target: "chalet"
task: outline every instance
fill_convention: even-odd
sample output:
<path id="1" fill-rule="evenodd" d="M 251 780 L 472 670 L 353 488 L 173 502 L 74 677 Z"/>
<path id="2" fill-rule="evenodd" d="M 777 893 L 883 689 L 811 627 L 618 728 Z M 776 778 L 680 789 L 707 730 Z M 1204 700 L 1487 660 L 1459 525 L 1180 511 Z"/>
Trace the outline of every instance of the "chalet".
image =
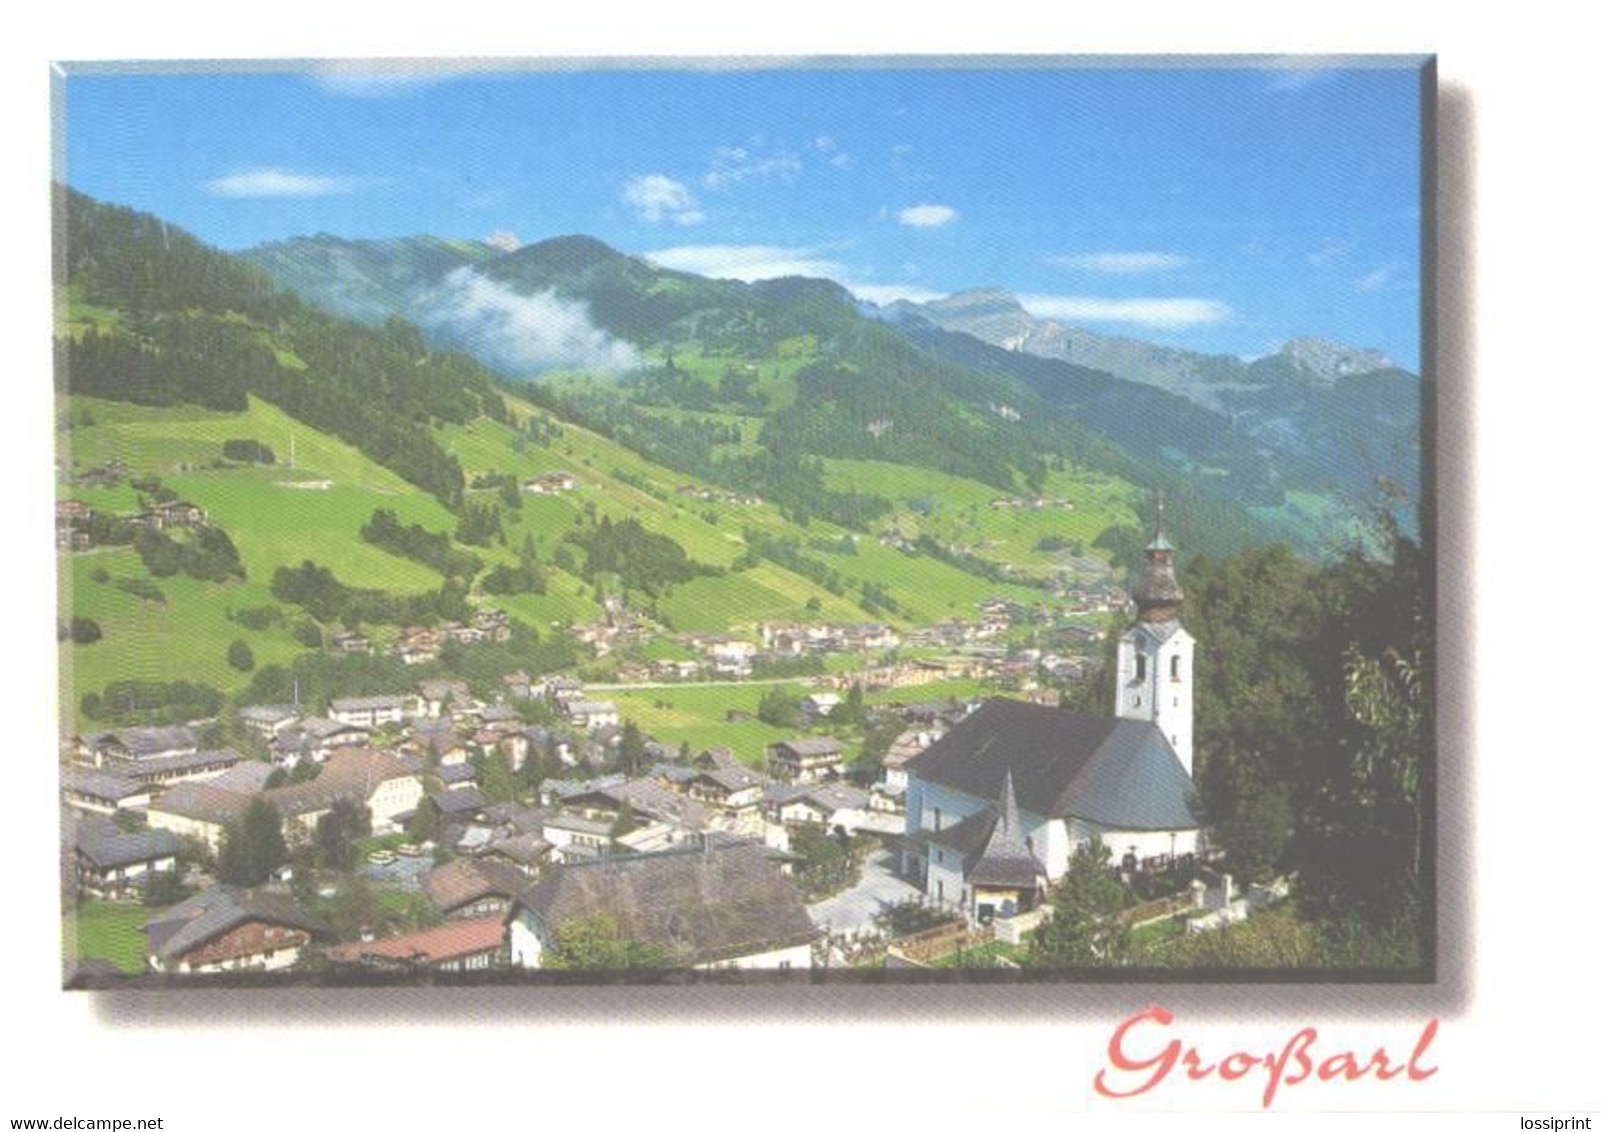
<path id="1" fill-rule="evenodd" d="M 283 729 L 269 741 L 269 749 L 274 764 L 290 769 L 303 760 L 322 763 L 336 750 L 366 745 L 372 734 L 369 728 L 325 717 L 307 717 Z"/>
<path id="2" fill-rule="evenodd" d="M 180 499 L 155 504 L 143 511 L 147 521 L 157 529 L 176 529 L 194 527 L 204 525 L 207 520 L 206 512 L 198 506 Z"/>
<path id="3" fill-rule="evenodd" d="M 513 699 L 527 699 L 532 697 L 532 680 L 525 671 L 520 670 L 502 677 L 506 690 L 506 695 Z"/>
<path id="4" fill-rule="evenodd" d="M 575 490 L 579 484 L 578 479 L 570 473 L 563 471 L 551 471 L 524 482 L 523 492 L 541 495 L 553 495 Z"/>
<path id="5" fill-rule="evenodd" d="M 476 785 L 471 783 L 452 788 L 447 788 L 427 795 L 427 800 L 444 820 L 454 819 L 465 821 L 474 819 L 487 805 L 487 800 Z"/>
<path id="6" fill-rule="evenodd" d="M 439 926 L 380 939 L 344 944 L 328 949 L 327 958 L 338 963 L 355 963 L 386 970 L 409 971 L 424 969 L 444 972 L 486 970 L 506 965 L 506 922 L 500 914 L 455 920 Z"/>
<path id="7" fill-rule="evenodd" d="M 692 798 L 731 814 L 744 815 L 753 813 L 760 807 L 764 777 L 737 762 L 731 751 L 719 748 L 707 751 L 697 758 L 693 767 L 686 768 L 688 774 L 679 781 L 678 787 Z"/>
<path id="8" fill-rule="evenodd" d="M 503 610 L 492 608 L 476 610 L 471 619 L 472 627 L 482 635 L 482 639 L 496 643 L 504 643 L 511 638 L 511 619 Z"/>
<path id="9" fill-rule="evenodd" d="M 569 797 L 583 794 L 597 789 L 619 785 L 628 780 L 624 774 L 613 773 L 586 779 L 566 779 L 548 778 L 542 781 L 538 787 L 541 804 L 548 806 L 554 806 L 562 803 Z"/>
<path id="10" fill-rule="evenodd" d="M 267 705 L 253 705 L 240 709 L 238 716 L 242 725 L 269 739 L 279 734 L 299 721 L 300 712 L 297 706 L 288 704 L 271 704 Z"/>
<path id="11" fill-rule="evenodd" d="M 659 679 L 691 679 L 700 673 L 702 666 L 700 660 L 664 659 L 651 662 L 649 666 L 649 675 Z"/>
<path id="12" fill-rule="evenodd" d="M 798 656 L 806 651 L 807 641 L 806 626 L 787 623 L 764 623 L 759 626 L 759 633 L 763 650 L 776 655 Z"/>
<path id="13" fill-rule="evenodd" d="M 336 652 L 350 654 L 369 654 L 373 651 L 370 640 L 362 634 L 351 631 L 342 631 L 331 636 L 328 642 L 330 649 Z"/>
<path id="14" fill-rule="evenodd" d="M 552 852 L 553 847 L 538 830 L 499 836 L 492 839 L 482 852 L 480 860 L 497 862 L 508 865 L 529 877 L 535 876 Z"/>
<path id="15" fill-rule="evenodd" d="M 541 693 L 550 703 L 559 707 L 567 702 L 584 699 L 584 685 L 578 678 L 566 675 L 554 675 L 545 679 L 542 684 Z"/>
<path id="16" fill-rule="evenodd" d="M 407 666 L 428 663 L 438 659 L 441 643 L 441 638 L 438 632 L 428 629 L 414 629 L 404 632 L 395 647 L 395 653 Z"/>
<path id="17" fill-rule="evenodd" d="M 668 788 L 657 779 L 648 776 L 566 797 L 564 807 L 587 818 L 613 825 L 626 809 L 642 817 L 667 824 L 678 830 L 702 830 L 708 826 L 711 813 L 693 798 Z"/>
<path id="18" fill-rule="evenodd" d="M 768 747 L 767 754 L 770 768 L 776 776 L 794 782 L 814 782 L 837 775 L 842 770 L 844 748 L 839 741 L 826 737 L 802 737 L 782 741 Z"/>
<path id="19" fill-rule="evenodd" d="M 405 718 L 409 704 L 409 697 L 397 695 L 381 695 L 360 697 L 338 698 L 329 701 L 328 717 L 341 723 L 373 728 L 400 722 Z"/>
<path id="20" fill-rule="evenodd" d="M 80 811 L 98 814 L 112 814 L 119 810 L 148 808 L 153 798 L 151 787 L 132 778 L 110 771 L 101 771 L 70 765 L 62 768 L 61 781 L 62 798 L 66 805 Z"/>
<path id="21" fill-rule="evenodd" d="M 895 648 L 900 644 L 900 638 L 893 628 L 881 623 L 855 623 L 841 626 L 841 637 L 846 648 L 856 651 L 877 650 Z"/>
<path id="22" fill-rule="evenodd" d="M 543 837 L 551 845 L 557 860 L 568 860 L 585 854 L 592 855 L 606 849 L 611 844 L 613 822 L 588 818 L 577 812 L 562 811 L 548 817 L 543 824 Z"/>
<path id="23" fill-rule="evenodd" d="M 456 680 L 423 680 L 417 686 L 421 714 L 431 719 L 437 719 L 452 705 L 466 705 L 474 701 L 471 692 L 466 682 Z"/>
<path id="24" fill-rule="evenodd" d="M 927 726 L 910 728 L 898 735 L 882 758 L 885 785 L 894 788 L 903 795 L 907 785 L 906 764 L 934 743 L 945 732 L 942 725 Z"/>
<path id="25" fill-rule="evenodd" d="M 828 692 L 810 693 L 801 699 L 799 709 L 803 720 L 809 724 L 814 724 L 830 716 L 843 700 L 837 693 Z"/>
<path id="26" fill-rule="evenodd" d="M 471 919 L 486 916 L 504 917 L 513 902 L 528 891 L 528 877 L 517 869 L 498 861 L 481 858 L 458 858 L 425 873 L 420 882 L 423 892 L 437 911 L 450 919 Z"/>
<path id="27" fill-rule="evenodd" d="M 815 823 L 850 832 L 865 826 L 869 819 L 869 799 L 866 791 L 838 782 L 808 784 L 772 784 L 765 790 L 764 803 L 770 820 L 780 823 Z"/>
<path id="28" fill-rule="evenodd" d="M 85 734 L 79 738 L 78 760 L 97 767 L 147 760 L 181 754 L 191 754 L 199 749 L 199 739 L 188 726 L 132 727 L 110 732 Z"/>
<path id="29" fill-rule="evenodd" d="M 416 721 L 412 724 L 407 743 L 417 753 L 435 758 L 441 766 L 466 762 L 469 756 L 466 743 L 450 720 L 432 720 L 424 718 Z"/>
<path id="30" fill-rule="evenodd" d="M 568 721 L 574 726 L 592 732 L 604 727 L 615 726 L 619 723 L 618 711 L 615 704 L 609 701 L 572 700 L 565 703 L 565 710 Z"/>
<path id="31" fill-rule="evenodd" d="M 514 904 L 510 918 L 511 962 L 526 967 L 540 967 L 559 943 L 562 926 L 601 915 L 614 921 L 622 938 L 664 954 L 675 967 L 805 968 L 811 966 L 811 943 L 816 933 L 796 888 L 771 860 L 758 841 L 708 842 L 663 852 L 617 857 L 556 867 Z"/>
<path id="32" fill-rule="evenodd" d="M 280 970 L 294 965 L 307 945 L 329 935 L 329 927 L 285 894 L 217 884 L 157 914 L 144 924 L 150 967 L 159 972 L 182 974 L 214 973 L 243 970 Z"/>
<path id="33" fill-rule="evenodd" d="M 91 820 L 83 823 L 77 830 L 75 850 L 77 880 L 80 891 L 96 898 L 109 900 L 140 899 L 152 874 L 175 873 L 178 867 L 179 841 L 171 832 L 163 830 L 123 832 L 107 820 Z"/>

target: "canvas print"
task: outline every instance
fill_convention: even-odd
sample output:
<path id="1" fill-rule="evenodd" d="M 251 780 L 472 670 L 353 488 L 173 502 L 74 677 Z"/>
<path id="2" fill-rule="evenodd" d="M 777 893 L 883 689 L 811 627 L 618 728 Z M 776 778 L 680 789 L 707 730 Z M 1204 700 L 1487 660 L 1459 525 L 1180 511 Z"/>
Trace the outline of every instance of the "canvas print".
<path id="1" fill-rule="evenodd" d="M 56 82 L 54 344 L 63 985 L 78 988 L 654 981 L 1434 979 L 1434 639 L 1427 229 L 1433 65 L 1419 59 L 954 59 L 61 64 Z"/>

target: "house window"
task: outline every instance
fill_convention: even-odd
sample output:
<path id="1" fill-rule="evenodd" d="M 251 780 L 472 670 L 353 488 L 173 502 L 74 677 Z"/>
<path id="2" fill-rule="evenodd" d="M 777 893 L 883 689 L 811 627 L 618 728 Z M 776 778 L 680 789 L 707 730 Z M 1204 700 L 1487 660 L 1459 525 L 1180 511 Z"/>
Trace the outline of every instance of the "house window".
<path id="1" fill-rule="evenodd" d="M 938 902 L 943 904 L 945 900 L 943 880 L 936 880 L 936 897 Z"/>
<path id="2" fill-rule="evenodd" d="M 942 814 L 939 807 L 934 807 L 934 832 L 940 832 L 942 825 Z"/>
<path id="3" fill-rule="evenodd" d="M 1137 653 L 1135 659 L 1135 681 L 1142 681 L 1146 678 L 1147 672 L 1147 659 L 1144 653 Z"/>
<path id="4" fill-rule="evenodd" d="M 1180 672 L 1180 658 L 1178 654 L 1174 654 L 1171 659 L 1170 674 L 1172 679 L 1176 681 L 1181 679 Z"/>

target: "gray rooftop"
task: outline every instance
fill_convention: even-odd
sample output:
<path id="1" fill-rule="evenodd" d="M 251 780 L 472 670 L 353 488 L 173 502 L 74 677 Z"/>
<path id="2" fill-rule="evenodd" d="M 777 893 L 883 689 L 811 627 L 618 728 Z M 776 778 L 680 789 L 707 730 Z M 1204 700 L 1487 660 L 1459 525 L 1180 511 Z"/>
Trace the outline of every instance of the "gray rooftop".
<path id="1" fill-rule="evenodd" d="M 128 833 L 121 832 L 111 822 L 89 822 L 79 828 L 77 842 L 78 851 L 98 869 L 109 869 L 176 856 L 179 850 L 178 838 L 168 830 L 146 830 Z"/>
<path id="2" fill-rule="evenodd" d="M 94 770 L 70 765 L 62 768 L 62 787 L 64 791 L 83 795 L 107 802 L 116 802 L 145 792 L 148 788 L 132 778 L 106 771 Z"/>
<path id="3" fill-rule="evenodd" d="M 259 922 L 306 931 L 314 935 L 327 935 L 327 926 L 287 895 L 218 884 L 157 914 L 144 924 L 151 952 L 166 960 L 176 960 L 225 932 L 244 923 Z"/>
<path id="4" fill-rule="evenodd" d="M 905 765 L 911 775 L 995 802 L 1001 801 L 1003 781 L 1010 772 L 1020 808 L 1047 818 L 1072 816 L 1115 829 L 1175 830 L 1199 828 L 1201 821 L 1195 810 L 1195 787 L 1160 728 L 1146 721 L 1081 716 L 1052 707 L 999 698 L 990 701 Z"/>
<path id="5" fill-rule="evenodd" d="M 553 931 L 569 920 L 600 914 L 612 916 L 625 939 L 661 949 L 681 967 L 720 961 L 809 942 L 816 933 L 794 884 L 770 861 L 762 844 L 748 841 L 567 864 L 555 868 L 523 902 Z"/>

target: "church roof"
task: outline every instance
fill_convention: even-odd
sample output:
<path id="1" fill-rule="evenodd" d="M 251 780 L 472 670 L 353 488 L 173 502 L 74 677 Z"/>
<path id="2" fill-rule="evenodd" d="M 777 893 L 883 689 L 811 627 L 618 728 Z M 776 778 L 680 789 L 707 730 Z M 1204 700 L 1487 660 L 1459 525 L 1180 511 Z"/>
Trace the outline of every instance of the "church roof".
<path id="1" fill-rule="evenodd" d="M 1034 887 L 1045 872 L 1029 847 L 1023 830 L 1009 769 L 1003 782 L 1000 814 L 981 856 L 968 872 L 969 883 L 996 886 Z"/>
<path id="2" fill-rule="evenodd" d="M 1076 715 L 1050 706 L 993 698 L 906 764 L 909 774 L 978 797 L 1000 802 L 1008 774 L 1013 782 L 1016 802 L 1022 809 L 1049 818 L 1072 816 L 1115 829 L 1173 830 L 1199 828 L 1202 823 L 1194 808 L 1194 784 L 1159 727 L 1146 721 Z"/>

